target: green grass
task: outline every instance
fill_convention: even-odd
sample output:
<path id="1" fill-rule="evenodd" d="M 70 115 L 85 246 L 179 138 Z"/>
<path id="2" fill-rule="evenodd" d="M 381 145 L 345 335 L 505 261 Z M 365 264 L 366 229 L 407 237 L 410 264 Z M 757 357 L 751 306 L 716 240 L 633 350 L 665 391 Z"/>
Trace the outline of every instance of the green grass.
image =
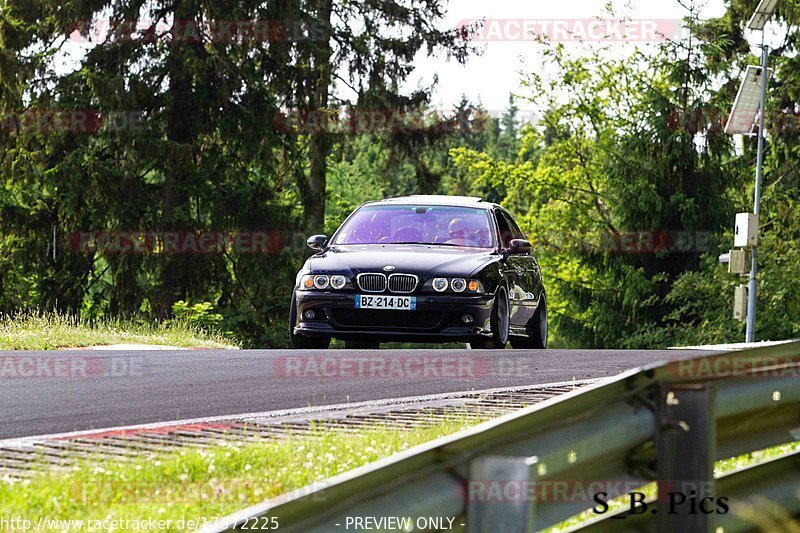
<path id="1" fill-rule="evenodd" d="M 727 473 L 754 464 L 772 459 L 800 450 L 800 443 L 796 442 L 756 451 L 732 458 L 720 460 L 715 463 L 715 478 Z"/>
<path id="2" fill-rule="evenodd" d="M 45 471 L 25 481 L 0 482 L 0 517 L 21 517 L 36 520 L 41 516 L 57 519 L 101 520 L 110 517 L 114 519 L 160 519 L 185 520 L 203 517 L 210 520 L 303 486 L 335 475 L 439 437 L 450 434 L 483 420 L 465 415 L 454 415 L 451 419 L 429 426 L 408 430 L 377 428 L 351 433 L 316 428 L 310 435 L 291 436 L 285 440 L 211 447 L 207 449 L 191 449 L 160 455 L 143 455 L 129 463 L 118 463 L 99 458 L 86 460 L 68 471 Z"/>
<path id="3" fill-rule="evenodd" d="M 123 343 L 135 343 L 184 347 L 221 348 L 230 348 L 237 347 L 236 343 L 216 333 L 208 332 L 182 321 L 171 321 L 163 323 L 111 320 L 89 322 L 53 313 L 28 313 L 9 316 L 0 316 L 0 350 L 43 350 Z"/>

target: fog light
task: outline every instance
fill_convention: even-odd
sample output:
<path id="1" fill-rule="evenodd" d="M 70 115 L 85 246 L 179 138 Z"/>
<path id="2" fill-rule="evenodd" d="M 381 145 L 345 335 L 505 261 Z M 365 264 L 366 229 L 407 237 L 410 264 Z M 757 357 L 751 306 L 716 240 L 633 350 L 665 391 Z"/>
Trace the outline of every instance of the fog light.
<path id="1" fill-rule="evenodd" d="M 472 323 L 474 319 L 472 315 L 470 314 L 463 314 L 461 318 L 463 323 L 466 324 L 470 324 Z"/>
<path id="2" fill-rule="evenodd" d="M 316 314 L 314 310 L 312 309 L 308 309 L 303 312 L 303 315 L 304 319 L 308 320 L 312 320 L 315 318 Z"/>

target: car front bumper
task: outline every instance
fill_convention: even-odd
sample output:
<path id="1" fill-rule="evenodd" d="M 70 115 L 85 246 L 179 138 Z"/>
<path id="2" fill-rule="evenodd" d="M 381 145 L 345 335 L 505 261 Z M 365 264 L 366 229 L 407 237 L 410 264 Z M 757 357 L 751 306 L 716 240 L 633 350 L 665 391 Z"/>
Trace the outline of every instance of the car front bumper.
<path id="1" fill-rule="evenodd" d="M 296 291 L 296 300 L 298 311 L 294 333 L 305 336 L 326 336 L 345 340 L 366 339 L 388 342 L 409 340 L 417 342 L 434 341 L 467 341 L 491 335 L 490 320 L 494 299 L 494 295 L 476 295 L 428 294 L 408 295 L 416 298 L 416 310 L 391 310 L 355 309 L 355 292 L 317 291 Z M 310 320 L 304 318 L 305 310 L 315 310 L 315 318 Z M 472 316 L 472 322 L 466 324 L 462 318 L 466 313 Z"/>

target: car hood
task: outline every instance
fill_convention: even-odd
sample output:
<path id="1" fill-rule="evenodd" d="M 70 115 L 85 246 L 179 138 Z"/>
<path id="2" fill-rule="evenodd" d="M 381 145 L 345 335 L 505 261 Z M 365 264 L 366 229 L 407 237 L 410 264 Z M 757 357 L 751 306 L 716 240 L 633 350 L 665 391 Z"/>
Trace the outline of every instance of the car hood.
<path id="1" fill-rule="evenodd" d="M 500 257 L 493 250 L 427 245 L 388 245 L 377 245 L 333 246 L 322 252 L 309 258 L 304 267 L 305 272 L 348 273 L 352 276 L 365 272 L 411 273 L 422 277 L 449 276 L 465 277 L 473 274 L 485 265 Z M 392 271 L 384 271 L 384 266 L 395 266 Z"/>

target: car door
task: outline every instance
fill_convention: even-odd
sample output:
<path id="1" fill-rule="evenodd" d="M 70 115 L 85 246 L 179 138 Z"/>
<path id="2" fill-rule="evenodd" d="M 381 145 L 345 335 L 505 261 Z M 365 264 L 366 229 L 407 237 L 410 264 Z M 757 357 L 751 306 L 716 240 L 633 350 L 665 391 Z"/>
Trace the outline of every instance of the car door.
<path id="1" fill-rule="evenodd" d="M 507 253 L 510 241 L 516 237 L 509 222 L 509 218 L 499 209 L 494 212 L 495 221 L 499 232 L 500 246 L 504 253 L 503 268 L 503 274 L 508 283 L 510 310 L 510 325 L 512 329 L 522 327 L 527 321 L 524 317 L 525 311 L 521 297 L 525 294 L 522 286 L 525 272 L 525 266 L 520 255 L 512 255 Z"/>
<path id="2" fill-rule="evenodd" d="M 508 261 L 510 266 L 514 269 L 516 276 L 516 284 L 513 304 L 516 308 L 515 315 L 512 320 L 512 324 L 523 328 L 533 315 L 537 306 L 542 287 L 540 267 L 531 253 L 510 255 Z M 510 215 L 503 210 L 498 213 L 508 228 L 513 239 L 526 239 L 524 235 Z"/>

